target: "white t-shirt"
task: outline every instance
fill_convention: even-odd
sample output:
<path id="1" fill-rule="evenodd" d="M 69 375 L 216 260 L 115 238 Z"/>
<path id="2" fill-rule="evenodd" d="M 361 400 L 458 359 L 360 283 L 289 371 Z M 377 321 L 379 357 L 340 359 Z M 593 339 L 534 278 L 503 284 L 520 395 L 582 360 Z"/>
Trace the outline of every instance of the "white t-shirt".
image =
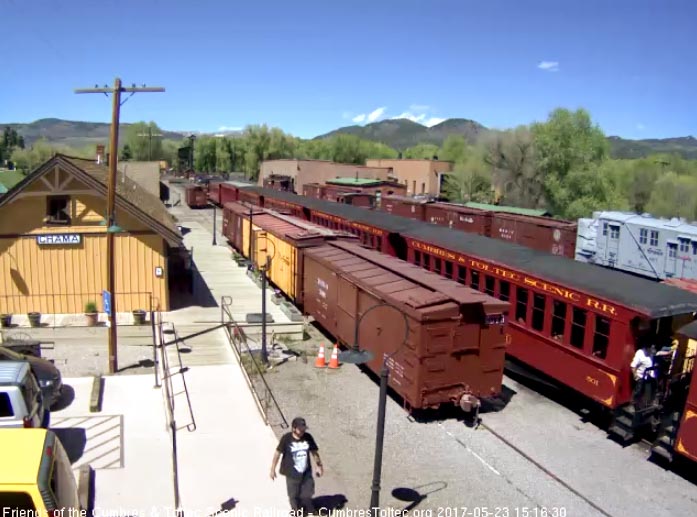
<path id="1" fill-rule="evenodd" d="M 653 364 L 652 358 L 645 353 L 643 349 L 638 349 L 635 354 L 630 366 L 634 369 L 636 368 L 634 375 L 634 379 L 638 380 L 642 379 L 647 368 L 651 368 Z M 655 372 L 652 370 L 649 371 L 649 376 L 655 377 Z"/>

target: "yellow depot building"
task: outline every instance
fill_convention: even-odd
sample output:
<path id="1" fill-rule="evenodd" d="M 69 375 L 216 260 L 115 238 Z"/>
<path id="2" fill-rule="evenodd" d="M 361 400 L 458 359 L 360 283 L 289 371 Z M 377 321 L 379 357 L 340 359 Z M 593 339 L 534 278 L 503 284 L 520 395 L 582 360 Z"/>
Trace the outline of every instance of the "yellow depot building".
<path id="1" fill-rule="evenodd" d="M 93 161 L 57 154 L 26 177 L 0 199 L 0 314 L 25 314 L 32 312 L 47 314 L 84 313 L 87 302 L 96 302 L 98 312 L 104 312 L 102 293 L 107 284 L 106 259 L 106 204 L 108 167 Z M 116 223 L 114 245 L 116 312 L 157 309 L 169 311 L 168 258 L 171 249 L 179 249 L 182 244 L 181 234 L 160 199 L 127 177 L 119 174 L 116 192 Z"/>

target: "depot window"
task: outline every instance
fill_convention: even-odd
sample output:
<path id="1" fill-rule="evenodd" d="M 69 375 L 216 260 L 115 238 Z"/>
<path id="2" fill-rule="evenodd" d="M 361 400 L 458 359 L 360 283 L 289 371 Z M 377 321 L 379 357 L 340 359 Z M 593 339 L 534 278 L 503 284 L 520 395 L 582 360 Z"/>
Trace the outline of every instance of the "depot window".
<path id="1" fill-rule="evenodd" d="M 466 284 L 466 280 L 467 270 L 465 266 L 458 266 L 458 274 L 457 281 L 462 284 Z"/>
<path id="2" fill-rule="evenodd" d="M 528 291 L 527 289 L 518 287 L 516 290 L 516 319 L 518 322 L 525 323 L 527 318 Z"/>
<path id="3" fill-rule="evenodd" d="M 478 271 L 472 270 L 471 273 L 471 283 L 470 285 L 472 289 L 479 290 L 480 280 L 480 275 Z"/>
<path id="4" fill-rule="evenodd" d="M 445 273 L 446 277 L 451 278 L 452 278 L 453 272 L 453 263 L 449 261 L 444 261 L 445 267 Z"/>
<path id="5" fill-rule="evenodd" d="M 587 311 L 574 307 L 572 311 L 572 323 L 570 341 L 571 345 L 577 348 L 582 349 L 584 345 L 585 335 L 585 328 L 587 317 Z"/>
<path id="6" fill-rule="evenodd" d="M 484 275 L 484 279 L 485 283 L 484 289 L 485 293 L 490 295 L 493 296 L 494 294 L 495 283 L 495 279 L 492 277 L 488 275 Z"/>
<path id="7" fill-rule="evenodd" d="M 499 291 L 499 298 L 504 301 L 508 301 L 510 298 L 510 282 L 501 280 L 500 282 Z"/>
<path id="8" fill-rule="evenodd" d="M 559 340 L 563 340 L 565 329 L 565 325 L 567 309 L 567 304 L 557 300 L 553 300 L 552 327 L 552 338 Z"/>
<path id="9" fill-rule="evenodd" d="M 532 328 L 537 331 L 541 331 L 544 329 L 545 309 L 546 300 L 545 296 L 540 294 L 534 293 L 533 296 L 532 321 Z"/>
<path id="10" fill-rule="evenodd" d="M 46 214 L 46 218 L 45 220 L 47 224 L 58 224 L 65 225 L 70 224 L 69 207 L 70 198 L 67 196 L 48 196 L 47 199 Z"/>
<path id="11" fill-rule="evenodd" d="M 601 359 L 605 359 L 607 352 L 609 342 L 610 324 L 610 320 L 606 318 L 596 315 L 595 320 L 595 329 L 593 343 L 593 355 Z"/>

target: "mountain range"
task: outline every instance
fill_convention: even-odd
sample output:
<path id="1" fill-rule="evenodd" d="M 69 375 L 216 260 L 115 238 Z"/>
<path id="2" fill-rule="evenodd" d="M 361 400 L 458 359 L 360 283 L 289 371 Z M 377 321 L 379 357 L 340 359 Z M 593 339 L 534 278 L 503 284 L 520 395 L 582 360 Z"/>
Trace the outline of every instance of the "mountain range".
<path id="1" fill-rule="evenodd" d="M 317 137 L 316 140 L 342 134 L 350 134 L 364 139 L 383 143 L 393 148 L 401 150 L 419 143 L 428 143 L 440 146 L 449 135 L 461 135 L 472 144 L 481 136 L 495 131 L 475 121 L 461 118 L 451 118 L 431 127 L 427 127 L 407 119 L 397 119 L 385 120 L 361 126 L 356 125 L 341 128 Z M 54 144 L 78 147 L 108 142 L 110 124 L 94 122 L 71 121 L 53 118 L 47 118 L 28 123 L 0 123 L 0 131 L 7 126 L 15 129 L 25 140 L 25 144 L 30 145 L 41 137 Z M 618 158 L 639 158 L 655 153 L 676 153 L 688 159 L 697 159 L 697 138 L 691 136 L 661 139 L 630 140 L 611 135 L 608 139 L 612 156 Z M 193 132 L 188 131 L 171 131 L 161 130 L 164 139 L 181 140 Z M 129 124 L 123 123 L 120 128 L 119 137 L 121 141 Z M 240 132 L 230 132 L 227 136 L 235 136 Z M 201 136 L 206 136 L 205 132 L 197 134 Z"/>

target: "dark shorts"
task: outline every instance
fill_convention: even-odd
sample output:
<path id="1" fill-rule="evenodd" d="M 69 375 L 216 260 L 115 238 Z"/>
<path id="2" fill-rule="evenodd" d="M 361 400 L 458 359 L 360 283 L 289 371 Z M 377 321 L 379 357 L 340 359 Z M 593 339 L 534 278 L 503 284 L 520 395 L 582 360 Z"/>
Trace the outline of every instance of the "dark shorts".
<path id="1" fill-rule="evenodd" d="M 314 494 L 315 486 L 314 479 L 310 473 L 302 477 L 297 477 L 287 476 L 286 480 L 288 496 L 292 510 L 299 510 L 304 509 L 306 513 L 314 512 L 314 507 L 312 502 L 312 498 Z"/>

